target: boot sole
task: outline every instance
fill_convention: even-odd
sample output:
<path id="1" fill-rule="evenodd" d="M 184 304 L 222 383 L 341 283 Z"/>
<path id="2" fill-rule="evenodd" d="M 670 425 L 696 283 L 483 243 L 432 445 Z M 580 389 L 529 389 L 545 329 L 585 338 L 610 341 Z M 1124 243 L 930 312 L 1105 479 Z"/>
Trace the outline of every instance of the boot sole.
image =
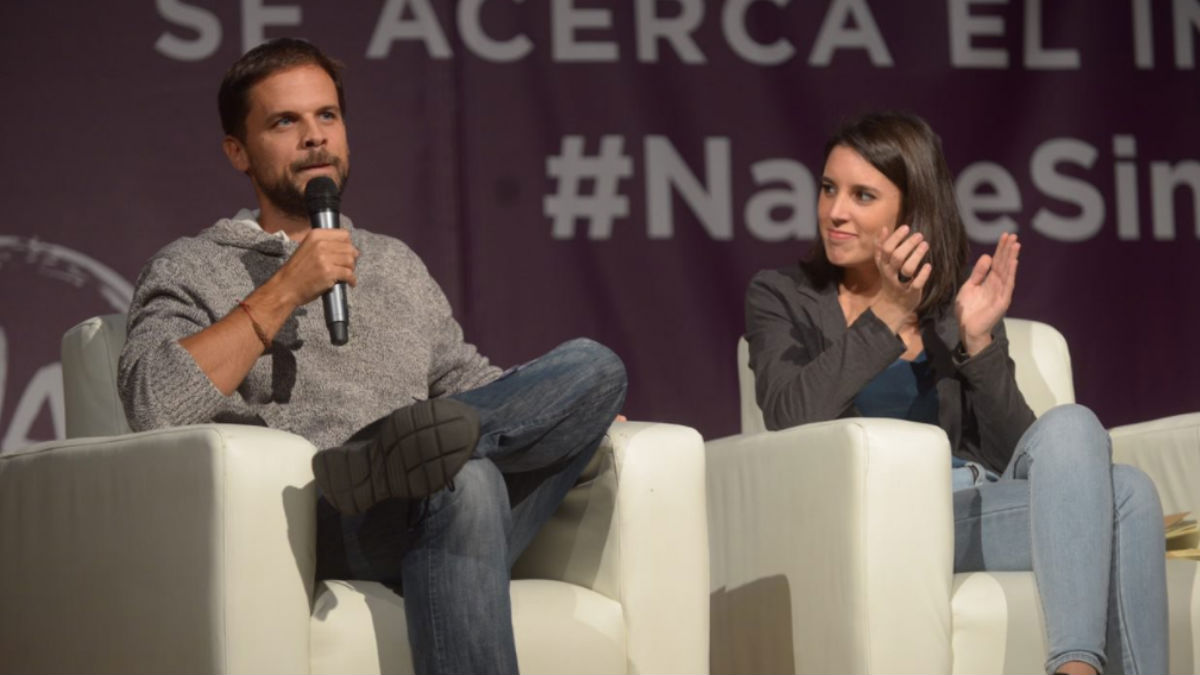
<path id="1" fill-rule="evenodd" d="M 317 484 L 326 499 L 340 512 L 347 515 L 358 515 L 380 502 L 390 498 L 413 499 L 424 498 L 452 483 L 453 478 L 471 456 L 479 437 L 478 414 L 469 406 L 454 399 L 434 399 L 415 403 L 395 411 L 384 421 L 377 436 L 370 443 L 326 449 L 313 456 L 312 465 Z"/>

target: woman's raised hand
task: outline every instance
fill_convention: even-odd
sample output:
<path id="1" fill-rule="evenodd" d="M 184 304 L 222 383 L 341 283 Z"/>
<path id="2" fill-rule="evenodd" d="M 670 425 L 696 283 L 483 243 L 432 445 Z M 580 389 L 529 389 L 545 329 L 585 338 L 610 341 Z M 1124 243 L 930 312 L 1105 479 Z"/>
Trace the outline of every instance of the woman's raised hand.
<path id="1" fill-rule="evenodd" d="M 923 290 L 931 275 L 932 267 L 930 263 L 922 261 L 929 251 L 929 245 L 921 233 L 913 233 L 909 225 L 903 225 L 886 234 L 876 248 L 875 257 L 881 280 L 880 292 L 872 306 L 872 312 L 896 331 L 913 316 L 922 299 Z"/>
<path id="2" fill-rule="evenodd" d="M 955 312 L 959 323 L 961 340 L 968 355 L 973 356 L 991 343 L 993 327 L 1002 319 L 1010 305 L 1015 284 L 1020 245 L 1015 234 L 1003 233 L 997 243 L 994 255 L 983 255 L 976 263 L 970 276 L 960 289 L 955 299 Z"/>

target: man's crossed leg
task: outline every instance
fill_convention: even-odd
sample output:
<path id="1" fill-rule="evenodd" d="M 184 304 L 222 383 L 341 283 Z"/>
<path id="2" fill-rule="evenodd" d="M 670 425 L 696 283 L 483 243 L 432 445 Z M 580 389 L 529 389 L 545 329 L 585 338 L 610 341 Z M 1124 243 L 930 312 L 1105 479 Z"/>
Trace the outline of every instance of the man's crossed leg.
<path id="1" fill-rule="evenodd" d="M 375 579 L 403 590 L 416 672 L 517 672 L 509 593 L 509 570 L 577 480 L 624 403 L 626 380 L 623 364 L 609 349 L 587 339 L 569 341 L 532 362 L 513 368 L 486 386 L 401 409 L 364 429 L 345 445 L 316 454 L 313 465 L 323 495 L 333 494 L 341 514 L 323 498 L 318 507 L 318 573 L 322 578 Z"/>

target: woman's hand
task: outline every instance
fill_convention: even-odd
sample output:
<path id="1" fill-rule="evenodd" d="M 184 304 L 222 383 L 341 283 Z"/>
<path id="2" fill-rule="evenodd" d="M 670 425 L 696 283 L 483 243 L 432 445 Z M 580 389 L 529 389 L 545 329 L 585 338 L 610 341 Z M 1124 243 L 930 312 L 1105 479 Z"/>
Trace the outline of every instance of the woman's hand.
<path id="1" fill-rule="evenodd" d="M 929 245 L 920 233 L 912 233 L 909 225 L 902 225 L 893 232 L 885 234 L 882 242 L 876 247 L 875 260 L 881 278 L 881 288 L 871 310 L 894 331 L 899 332 L 900 328 L 913 316 L 923 297 L 923 290 L 931 275 L 932 267 L 929 262 L 921 263 L 929 250 Z"/>
<path id="2" fill-rule="evenodd" d="M 990 344 L 994 327 L 1002 319 L 1011 303 L 1018 263 L 1020 245 L 1015 234 L 1004 233 L 998 242 L 993 256 L 983 255 L 976 263 L 970 276 L 958 292 L 955 302 L 955 311 L 964 348 L 969 356 L 973 356 Z"/>

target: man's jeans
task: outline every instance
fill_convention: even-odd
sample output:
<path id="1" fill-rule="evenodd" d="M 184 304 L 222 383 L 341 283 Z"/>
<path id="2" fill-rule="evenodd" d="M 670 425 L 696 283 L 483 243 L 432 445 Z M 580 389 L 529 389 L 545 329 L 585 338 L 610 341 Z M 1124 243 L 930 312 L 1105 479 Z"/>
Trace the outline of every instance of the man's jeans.
<path id="1" fill-rule="evenodd" d="M 956 572 L 987 570 L 1033 570 L 1043 605 L 1049 649 L 1046 671 L 1052 673 L 1069 660 L 1083 661 L 1106 673 L 1167 673 L 1167 613 L 1163 521 L 1157 492 L 1147 476 L 1133 467 L 1111 464 L 1111 442 L 1106 431 L 1088 408 L 1069 404 L 1047 412 L 1028 429 L 1019 442 L 1011 462 L 997 482 L 986 482 L 954 493 Z"/>
<path id="2" fill-rule="evenodd" d="M 447 488 L 418 503 L 388 499 L 358 517 L 340 517 L 322 498 L 318 506 L 318 572 L 321 577 L 377 580 L 402 589 L 415 668 L 418 673 L 517 673 L 509 591 L 510 568 L 577 481 L 624 402 L 627 380 L 622 362 L 612 351 L 588 339 L 569 341 L 536 360 L 510 370 L 488 385 L 452 396 L 477 410 L 480 420 L 480 439 L 473 455 Z"/>

